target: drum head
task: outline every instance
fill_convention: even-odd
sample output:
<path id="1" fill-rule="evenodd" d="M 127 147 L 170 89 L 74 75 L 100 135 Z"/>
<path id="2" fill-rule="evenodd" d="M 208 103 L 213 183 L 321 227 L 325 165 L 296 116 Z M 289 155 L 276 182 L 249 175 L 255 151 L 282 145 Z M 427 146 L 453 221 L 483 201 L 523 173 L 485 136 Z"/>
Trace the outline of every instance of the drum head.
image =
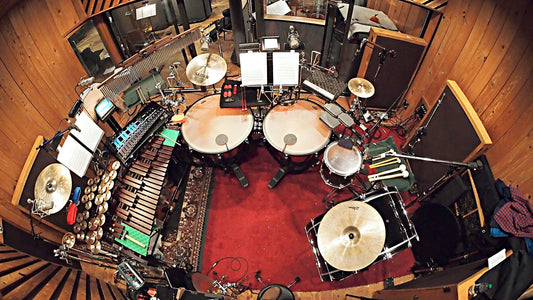
<path id="1" fill-rule="evenodd" d="M 339 145 L 338 146 L 338 142 L 334 142 L 328 146 L 324 154 L 323 160 L 326 165 L 330 171 L 338 175 L 343 176 L 349 176 L 354 174 L 360 170 L 362 163 L 362 156 L 360 152 L 357 148 L 348 149 Z"/>
<path id="2" fill-rule="evenodd" d="M 299 100 L 291 106 L 276 105 L 272 108 L 265 117 L 263 123 L 263 131 L 266 139 L 275 149 L 289 155 L 307 155 L 315 153 L 319 151 L 326 146 L 330 139 L 331 131 L 319 118 L 320 114 L 324 111 L 321 107 L 312 102 L 304 100 Z"/>
<path id="3" fill-rule="evenodd" d="M 219 104 L 220 94 L 207 96 L 194 103 L 186 112 L 185 117 L 186 119 L 182 126 L 182 134 L 189 147 L 198 152 L 206 154 L 217 154 L 224 153 L 237 147 L 244 142 L 253 129 L 254 122 L 252 113 L 249 110 L 243 111 L 239 108 L 220 108 Z"/>

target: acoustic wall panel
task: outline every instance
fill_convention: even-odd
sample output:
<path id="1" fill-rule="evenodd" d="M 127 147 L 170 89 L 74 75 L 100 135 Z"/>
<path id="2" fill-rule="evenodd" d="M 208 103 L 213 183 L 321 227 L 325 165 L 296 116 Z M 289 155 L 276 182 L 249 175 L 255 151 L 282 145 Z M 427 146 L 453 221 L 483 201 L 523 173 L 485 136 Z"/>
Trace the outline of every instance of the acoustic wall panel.
<path id="1" fill-rule="evenodd" d="M 389 30 L 377 28 L 371 28 L 368 38 L 368 42 L 363 46 L 364 50 L 357 77 L 367 79 L 374 85 L 375 93 L 366 103 L 367 107 L 376 109 L 387 110 L 395 101 L 395 100 L 405 93 L 410 83 L 416 72 L 427 47 L 427 42 L 421 38 Z"/>
<path id="2" fill-rule="evenodd" d="M 422 122 L 423 134 L 418 142 L 416 134 L 412 136 L 403 146 L 403 151 L 410 152 L 416 156 L 450 161 L 465 162 L 473 161 L 488 149 L 492 142 L 484 126 L 468 100 L 455 81 L 448 80 L 446 85 L 437 102 L 427 114 Z M 417 181 L 418 190 L 423 193 L 451 169 L 445 164 L 421 161 L 410 159 L 409 163 Z"/>

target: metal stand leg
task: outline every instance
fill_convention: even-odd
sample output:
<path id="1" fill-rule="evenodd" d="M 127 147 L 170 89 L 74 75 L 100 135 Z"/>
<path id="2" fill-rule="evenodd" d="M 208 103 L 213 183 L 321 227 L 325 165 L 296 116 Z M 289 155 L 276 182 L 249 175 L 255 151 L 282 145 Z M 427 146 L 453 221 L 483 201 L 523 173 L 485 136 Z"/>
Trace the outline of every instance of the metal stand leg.
<path id="1" fill-rule="evenodd" d="M 329 209 L 335 205 L 334 197 L 332 197 L 335 193 L 339 191 L 339 189 L 335 188 L 331 188 L 327 195 L 323 198 L 322 202 L 325 203 L 325 208 L 328 209 Z M 330 200 L 330 196 L 331 198 Z"/>

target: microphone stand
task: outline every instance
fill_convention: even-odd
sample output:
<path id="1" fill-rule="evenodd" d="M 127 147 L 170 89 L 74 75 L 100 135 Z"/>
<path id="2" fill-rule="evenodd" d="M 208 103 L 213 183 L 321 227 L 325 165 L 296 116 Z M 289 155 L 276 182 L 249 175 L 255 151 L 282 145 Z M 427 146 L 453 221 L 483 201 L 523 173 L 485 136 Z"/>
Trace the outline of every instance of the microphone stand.
<path id="1" fill-rule="evenodd" d="M 443 160 L 430 158 L 404 154 L 400 153 L 397 153 L 392 149 L 379 155 L 372 158 L 377 159 L 388 157 L 395 157 L 407 159 L 417 160 L 429 162 L 445 164 L 454 167 L 465 167 L 471 169 L 479 169 L 483 167 L 482 162 L 478 160 L 473 162 L 466 162 L 468 163 L 453 161 Z"/>

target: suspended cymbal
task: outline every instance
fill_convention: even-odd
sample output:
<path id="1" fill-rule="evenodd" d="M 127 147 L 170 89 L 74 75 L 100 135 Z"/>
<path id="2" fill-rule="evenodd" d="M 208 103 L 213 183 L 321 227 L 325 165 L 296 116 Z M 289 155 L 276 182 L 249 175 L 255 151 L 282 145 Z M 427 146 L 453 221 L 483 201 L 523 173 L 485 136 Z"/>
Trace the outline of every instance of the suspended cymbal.
<path id="1" fill-rule="evenodd" d="M 374 95 L 375 91 L 374 86 L 368 80 L 361 78 L 353 78 L 349 80 L 348 84 L 348 88 L 352 94 L 353 93 L 356 96 L 362 98 L 368 98 Z"/>
<path id="2" fill-rule="evenodd" d="M 328 263 L 339 270 L 350 271 L 355 271 L 366 267 L 372 263 L 377 258 L 384 246 L 386 233 L 384 222 L 378 211 L 371 206 L 360 201 L 354 201 L 350 200 L 338 204 L 329 210 L 324 216 L 320 224 L 317 235 L 317 242 L 320 253 Z"/>
<path id="3" fill-rule="evenodd" d="M 67 203 L 71 192 L 72 182 L 70 171 L 64 165 L 57 163 L 49 165 L 42 170 L 38 176 L 35 183 L 34 194 L 37 201 L 42 201 L 42 203 L 52 203 L 53 205 L 50 209 L 43 211 L 49 214 L 53 214 L 59 212 Z"/>
<path id="4" fill-rule="evenodd" d="M 211 85 L 216 83 L 222 79 L 226 73 L 227 69 L 227 65 L 224 59 L 220 56 L 215 54 L 210 53 L 206 53 L 197 56 L 190 61 L 186 68 L 186 75 L 189 80 L 194 84 L 202 86 L 206 86 Z"/>

